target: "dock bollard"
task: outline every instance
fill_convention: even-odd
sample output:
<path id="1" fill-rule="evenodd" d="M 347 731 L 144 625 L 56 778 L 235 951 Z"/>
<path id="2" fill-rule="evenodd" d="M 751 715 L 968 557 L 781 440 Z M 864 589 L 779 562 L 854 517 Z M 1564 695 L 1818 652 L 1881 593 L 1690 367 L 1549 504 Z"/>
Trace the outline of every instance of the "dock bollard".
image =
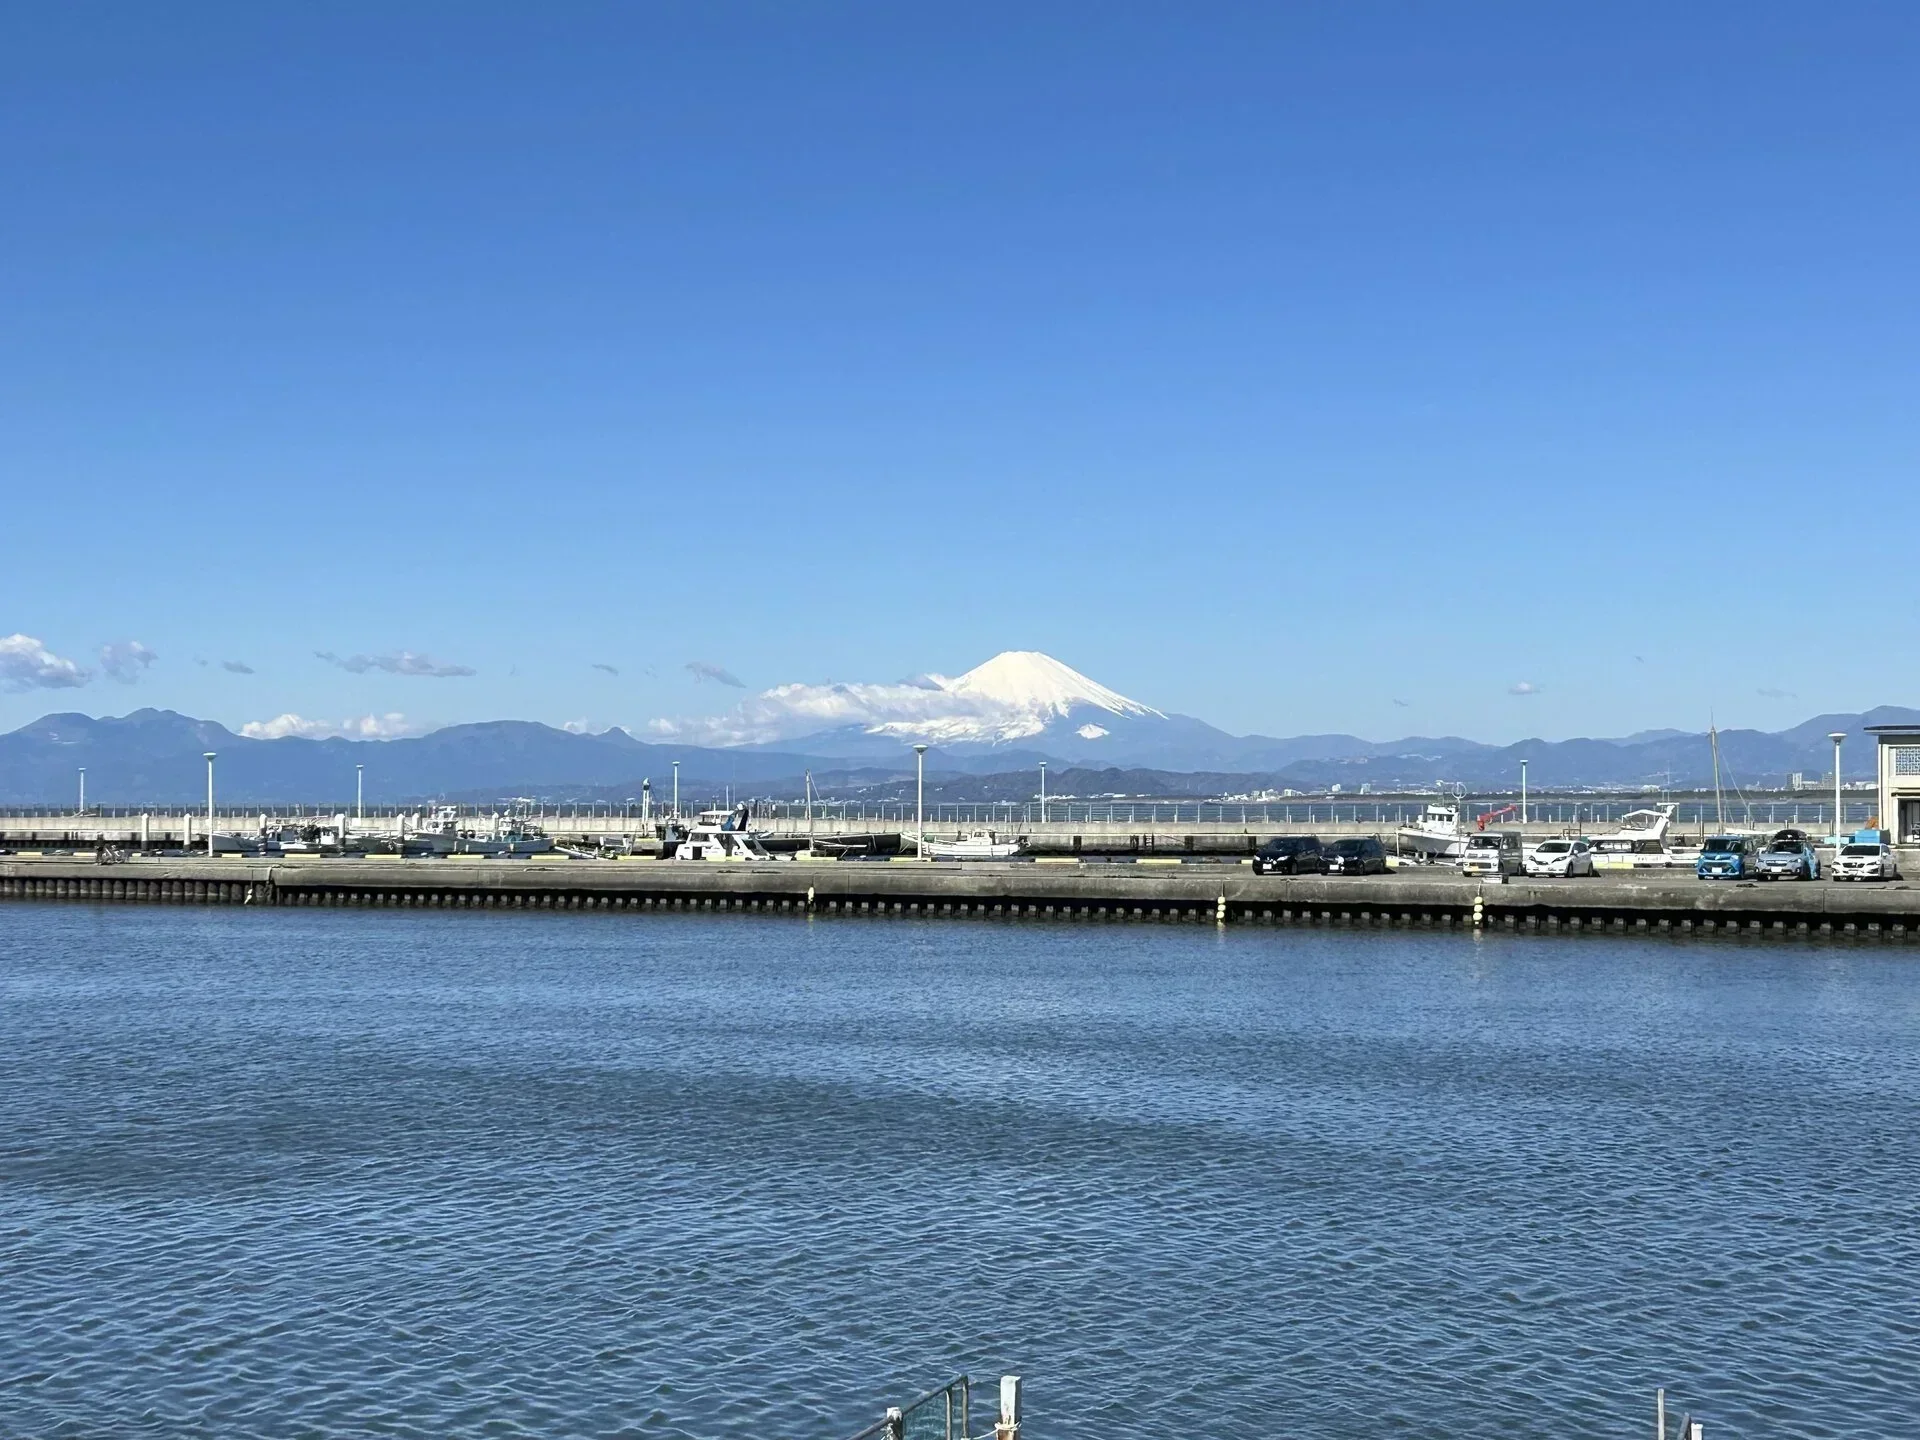
<path id="1" fill-rule="evenodd" d="M 1021 1377 L 1014 1375 L 1001 1376 L 1000 1386 L 999 1417 L 995 1429 L 995 1440 L 1019 1440 L 1020 1430 L 1020 1399 Z"/>

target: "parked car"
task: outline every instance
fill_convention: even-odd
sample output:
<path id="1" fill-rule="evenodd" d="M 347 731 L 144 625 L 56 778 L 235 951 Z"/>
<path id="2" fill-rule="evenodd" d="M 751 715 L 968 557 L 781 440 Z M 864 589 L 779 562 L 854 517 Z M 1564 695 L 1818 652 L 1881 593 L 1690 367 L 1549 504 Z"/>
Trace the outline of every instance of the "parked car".
<path id="1" fill-rule="evenodd" d="M 1322 843 L 1317 836 L 1283 836 L 1268 840 L 1258 847 L 1253 858 L 1253 868 L 1256 875 L 1281 874 L 1326 873 L 1327 863 Z"/>
<path id="2" fill-rule="evenodd" d="M 1481 876 L 1522 874 L 1524 860 L 1520 833 L 1516 831 L 1485 831 L 1468 836 L 1460 865 L 1463 874 Z"/>
<path id="3" fill-rule="evenodd" d="M 1820 873 L 1818 852 L 1804 832 L 1796 830 L 1785 830 L 1777 833 L 1758 857 L 1756 872 L 1759 879 L 1818 880 Z"/>
<path id="4" fill-rule="evenodd" d="M 1759 846 L 1755 837 L 1743 835 L 1722 835 L 1708 838 L 1703 842 L 1700 855 L 1696 863 L 1696 876 L 1702 879 L 1728 878 L 1735 879 L 1752 879 L 1757 869 Z"/>
<path id="5" fill-rule="evenodd" d="M 1584 839 L 1554 838 L 1539 843 L 1524 856 L 1524 873 L 1530 876 L 1561 877 L 1594 876 L 1596 872 L 1591 843 Z"/>
<path id="6" fill-rule="evenodd" d="M 1389 869 L 1387 853 L 1381 841 L 1376 837 L 1351 837 L 1338 840 L 1324 850 L 1326 873 L 1343 875 L 1386 874 Z"/>
<path id="7" fill-rule="evenodd" d="M 1896 880 L 1901 878 L 1895 853 L 1892 847 L 1884 843 L 1854 841 L 1842 845 L 1834 862 L 1833 877 L 1835 881 L 1852 880 Z"/>

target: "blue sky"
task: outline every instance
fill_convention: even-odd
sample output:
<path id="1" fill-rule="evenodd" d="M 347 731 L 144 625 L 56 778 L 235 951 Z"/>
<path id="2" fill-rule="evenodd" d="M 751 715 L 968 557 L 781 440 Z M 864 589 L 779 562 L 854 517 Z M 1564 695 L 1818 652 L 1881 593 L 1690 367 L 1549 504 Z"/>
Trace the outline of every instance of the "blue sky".
<path id="1" fill-rule="evenodd" d="M 1907 600 L 1920 444 L 1920 10 L 1906 4 L 1464 5 L 108 5 L 81 3 L 0 13 L 0 575 L 0 626 L 93 673 L 88 685 L 0 692 L 0 727 L 52 710 L 167 706 L 225 721 L 402 714 L 413 724 L 511 716 L 606 725 L 722 710 L 741 695 L 690 662 L 762 686 L 959 672 L 1005 648 L 1044 649 L 1123 693 L 1242 732 L 1466 733 L 1488 741 L 1706 723 L 1784 726 L 1821 710 L 1916 702 Z M 14 686 L 63 673 L 15 650 Z"/>

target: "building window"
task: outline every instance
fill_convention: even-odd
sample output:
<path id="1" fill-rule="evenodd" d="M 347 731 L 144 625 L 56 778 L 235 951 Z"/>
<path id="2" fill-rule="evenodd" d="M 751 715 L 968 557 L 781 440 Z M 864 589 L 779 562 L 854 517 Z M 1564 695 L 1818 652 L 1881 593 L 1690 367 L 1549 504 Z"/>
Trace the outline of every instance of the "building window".
<path id="1" fill-rule="evenodd" d="M 1897 776 L 1920 776 L 1920 746 L 1895 746 L 1893 750 L 1893 774 Z"/>

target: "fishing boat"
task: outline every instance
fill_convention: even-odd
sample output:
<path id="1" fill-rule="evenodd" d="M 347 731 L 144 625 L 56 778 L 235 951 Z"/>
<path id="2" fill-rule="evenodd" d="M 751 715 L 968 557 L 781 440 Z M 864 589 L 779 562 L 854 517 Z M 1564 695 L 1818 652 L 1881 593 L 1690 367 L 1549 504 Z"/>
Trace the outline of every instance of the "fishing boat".
<path id="1" fill-rule="evenodd" d="M 1400 851 L 1430 861 L 1458 861 L 1464 853 L 1469 832 L 1462 823 L 1459 801 L 1455 799 L 1427 803 L 1417 820 L 1398 829 L 1396 833 Z"/>
<path id="2" fill-rule="evenodd" d="M 523 856 L 553 851 L 555 843 L 525 815 L 496 813 L 489 818 L 485 830 L 465 823 L 456 806 L 441 806 L 411 829 L 403 824 L 398 840 L 402 855 L 444 855 L 461 854 L 500 857 Z"/>

